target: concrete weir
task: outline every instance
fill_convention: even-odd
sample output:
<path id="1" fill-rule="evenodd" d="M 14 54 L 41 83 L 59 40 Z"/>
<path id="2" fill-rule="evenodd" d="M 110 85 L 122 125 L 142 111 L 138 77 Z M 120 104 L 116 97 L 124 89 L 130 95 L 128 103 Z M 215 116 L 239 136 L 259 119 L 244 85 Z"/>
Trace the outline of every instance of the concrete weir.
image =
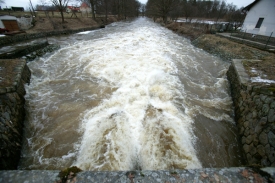
<path id="1" fill-rule="evenodd" d="M 173 182 L 275 182 L 274 153 L 274 119 L 274 110 L 275 105 L 274 98 L 274 92 L 271 87 L 253 85 L 249 84 L 249 78 L 241 64 L 241 61 L 234 60 L 228 72 L 228 77 L 231 82 L 232 96 L 236 111 L 236 119 L 243 146 L 244 153 L 247 159 L 247 163 L 253 166 L 247 167 L 215 168 L 211 168 L 180 170 L 129 171 L 105 172 L 101 172 L 83 171 L 78 173 L 73 181 L 78 183 L 95 182 Z M 25 93 L 24 84 L 29 82 L 31 74 L 26 64 L 26 61 L 21 59 L 7 59 L 5 60 L 0 60 L 0 156 L 0 182 L 27 182 L 25 183 L 47 182 L 51 183 L 60 181 L 58 170 L 16 170 L 20 155 L 24 114 L 24 97 Z"/>

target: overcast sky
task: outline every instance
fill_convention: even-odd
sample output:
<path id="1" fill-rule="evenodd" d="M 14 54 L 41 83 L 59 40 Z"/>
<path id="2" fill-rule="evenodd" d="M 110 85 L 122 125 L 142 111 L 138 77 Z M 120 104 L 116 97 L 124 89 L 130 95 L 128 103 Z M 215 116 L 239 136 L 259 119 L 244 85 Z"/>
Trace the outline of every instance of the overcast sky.
<path id="1" fill-rule="evenodd" d="M 9 7 L 12 6 L 21 7 L 25 7 L 23 8 L 29 7 L 29 0 L 4 0 L 5 2 L 5 4 L 1 4 L 1 7 L 7 7 L 5 6 Z M 253 2 L 255 0 L 226 0 L 227 3 L 234 3 L 232 4 L 237 5 L 238 8 L 246 6 Z M 41 4 L 41 0 L 31 0 L 34 7 L 37 5 L 35 4 Z M 147 0 L 138 0 L 142 3 L 146 4 Z"/>

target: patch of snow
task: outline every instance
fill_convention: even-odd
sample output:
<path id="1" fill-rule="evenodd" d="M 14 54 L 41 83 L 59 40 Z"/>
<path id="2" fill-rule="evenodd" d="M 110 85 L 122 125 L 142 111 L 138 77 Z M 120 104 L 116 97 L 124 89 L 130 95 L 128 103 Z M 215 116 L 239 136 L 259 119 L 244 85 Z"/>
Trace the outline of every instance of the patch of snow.
<path id="1" fill-rule="evenodd" d="M 209 20 L 201 20 L 193 19 L 192 18 L 191 23 L 200 23 L 211 24 L 211 25 L 216 23 L 219 24 L 226 24 L 230 22 L 217 22 Z M 185 21 L 187 20 L 185 19 L 178 19 L 177 22 L 190 22 L 190 20 Z"/>
<path id="2" fill-rule="evenodd" d="M 0 34 L 0 37 L 4 37 L 6 35 Z"/>
<path id="3" fill-rule="evenodd" d="M 256 68 L 252 68 L 251 72 L 253 73 L 257 73 L 258 72 L 254 69 Z"/>
<path id="4" fill-rule="evenodd" d="M 275 81 L 273 80 L 263 79 L 259 77 L 252 77 L 251 80 L 251 82 L 256 82 L 269 83 L 275 83 Z"/>

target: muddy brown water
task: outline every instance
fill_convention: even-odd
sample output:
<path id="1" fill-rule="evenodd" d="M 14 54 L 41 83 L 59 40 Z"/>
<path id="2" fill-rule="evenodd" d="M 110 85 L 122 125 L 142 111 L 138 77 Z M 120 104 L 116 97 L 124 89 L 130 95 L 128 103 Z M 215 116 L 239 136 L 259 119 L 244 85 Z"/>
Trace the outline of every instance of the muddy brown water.
<path id="1" fill-rule="evenodd" d="M 196 48 L 186 39 L 160 26 L 145 18 L 140 18 L 130 22 L 120 22 L 109 25 L 104 29 L 85 32 L 64 37 L 49 38 L 49 43 L 57 43 L 61 45 L 61 49 L 27 64 L 33 73 L 30 85 L 26 85 L 27 92 L 26 97 L 27 117 L 25 124 L 24 144 L 19 169 L 60 169 L 70 166 L 75 165 L 84 170 L 133 170 L 137 169 L 146 170 L 241 166 L 243 162 L 237 136 L 231 97 L 229 93 L 229 85 L 225 75 L 229 64 Z"/>

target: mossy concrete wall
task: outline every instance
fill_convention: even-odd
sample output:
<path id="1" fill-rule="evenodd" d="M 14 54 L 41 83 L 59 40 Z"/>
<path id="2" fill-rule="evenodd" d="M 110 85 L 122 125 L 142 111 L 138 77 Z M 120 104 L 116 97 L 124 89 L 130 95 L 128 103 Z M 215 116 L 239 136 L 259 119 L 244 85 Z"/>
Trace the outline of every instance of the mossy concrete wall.
<path id="1" fill-rule="evenodd" d="M 37 43 L 30 45 L 23 46 L 19 47 L 14 50 L 3 53 L 0 53 L 0 59 L 12 59 L 19 58 L 28 54 L 35 51 L 43 48 L 49 45 L 50 44 L 46 41 L 42 41 L 44 42 Z"/>
<path id="2" fill-rule="evenodd" d="M 3 60 L 0 60 L 0 170 L 8 170 L 17 169 L 17 165 L 20 158 L 21 147 L 23 126 L 24 119 L 25 113 L 24 107 L 25 101 L 24 97 L 25 93 L 24 84 L 29 82 L 31 74 L 29 69 L 26 64 L 26 60 L 14 59 L 7 59 Z"/>
<path id="3" fill-rule="evenodd" d="M 232 98 L 234 103 L 235 109 L 235 118 L 238 127 L 244 154 L 247 160 L 248 164 L 257 164 L 265 167 L 268 166 L 275 167 L 275 85 L 272 85 L 264 83 L 251 83 L 250 78 L 247 73 L 242 63 L 245 60 L 236 60 L 238 59 L 232 61 L 232 64 L 229 69 L 227 73 L 228 78 L 231 84 L 231 88 Z"/>
<path id="4" fill-rule="evenodd" d="M 22 46 L 13 46 L 14 49 L 0 53 L 0 59 L 8 59 L 23 58 L 27 60 L 27 62 L 30 61 L 34 60 L 35 58 L 40 57 L 47 53 L 48 52 L 50 52 L 58 50 L 60 47 L 59 45 L 53 44 L 49 44 L 48 41 L 41 41 L 43 42 L 39 42 L 32 44 L 30 44 Z"/>

